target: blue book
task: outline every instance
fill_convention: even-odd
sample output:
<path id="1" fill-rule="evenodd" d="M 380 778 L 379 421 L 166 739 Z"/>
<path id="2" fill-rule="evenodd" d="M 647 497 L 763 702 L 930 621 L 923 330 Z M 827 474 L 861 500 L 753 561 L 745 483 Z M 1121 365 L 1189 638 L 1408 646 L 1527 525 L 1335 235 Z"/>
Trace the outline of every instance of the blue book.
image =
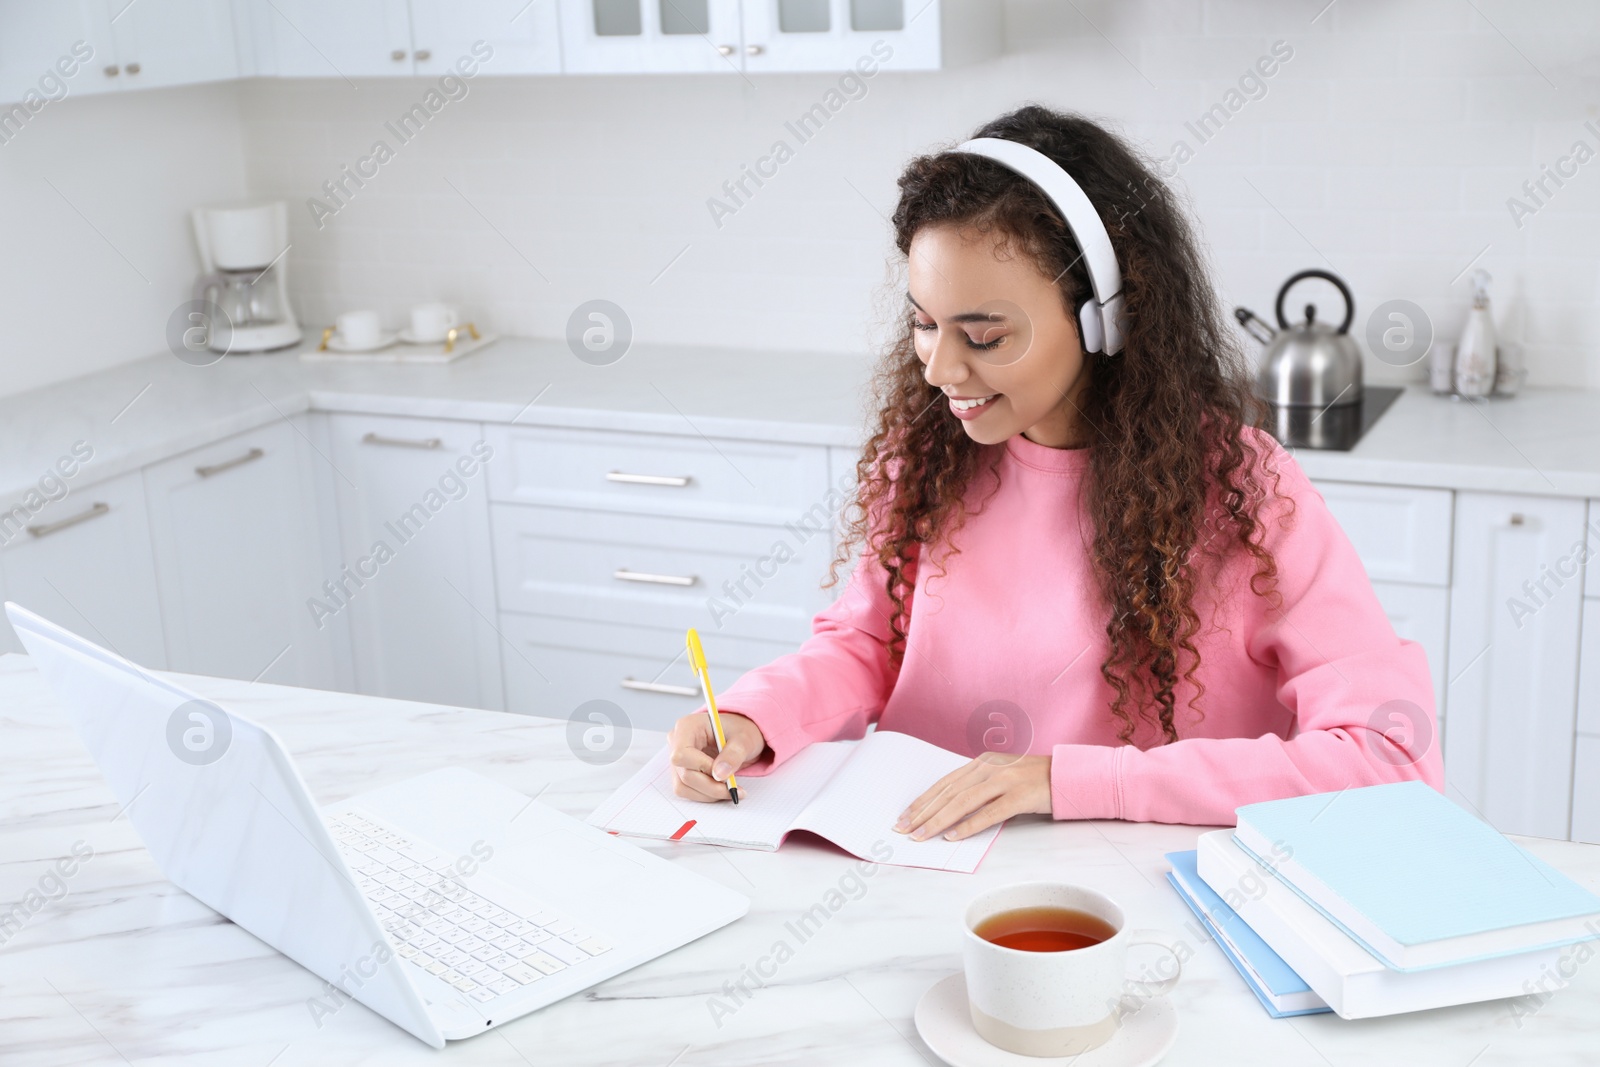
<path id="1" fill-rule="evenodd" d="M 1600 938 L 1600 899 L 1422 782 L 1409 781 L 1246 805 L 1238 808 L 1234 840 L 1277 877 L 1390 968 L 1410 972 Z"/>
<path id="2" fill-rule="evenodd" d="M 1270 1015 L 1275 1018 L 1327 1012 L 1332 1009 L 1243 920 L 1237 913 L 1200 878 L 1197 868 L 1197 851 L 1192 850 L 1165 855 L 1172 868 L 1167 878 Z"/>

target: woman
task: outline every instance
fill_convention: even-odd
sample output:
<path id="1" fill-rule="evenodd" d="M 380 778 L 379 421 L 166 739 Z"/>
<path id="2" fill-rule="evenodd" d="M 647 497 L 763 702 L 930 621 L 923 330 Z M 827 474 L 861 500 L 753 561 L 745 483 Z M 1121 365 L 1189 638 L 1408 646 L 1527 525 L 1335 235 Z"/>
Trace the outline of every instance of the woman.
<path id="1" fill-rule="evenodd" d="M 1294 460 L 1254 426 L 1257 412 L 1190 228 L 1171 193 L 1123 142 L 1090 121 L 1031 105 L 989 123 L 975 135 L 1028 145 L 1076 180 L 1105 229 L 1122 276 L 1121 344 L 1104 339 L 1092 305 L 1094 238 L 1069 225 L 1044 186 L 995 159 L 959 149 L 913 159 L 902 175 L 894 226 L 908 281 L 905 328 L 880 368 L 878 424 L 858 464 L 857 506 L 846 547 L 866 546 L 842 596 L 814 619 L 813 635 L 798 651 L 743 676 L 719 701 L 728 744 L 719 758 L 703 710 L 678 721 L 670 736 L 678 795 L 708 801 L 726 799 L 729 769 L 758 791 L 760 776 L 813 741 L 861 737 L 871 721 L 977 758 L 934 784 L 910 805 L 895 828 L 916 838 L 963 838 L 1018 813 L 1231 826 L 1239 804 L 1411 778 L 1443 785 L 1430 675 L 1420 646 L 1396 637 L 1350 544 Z"/>

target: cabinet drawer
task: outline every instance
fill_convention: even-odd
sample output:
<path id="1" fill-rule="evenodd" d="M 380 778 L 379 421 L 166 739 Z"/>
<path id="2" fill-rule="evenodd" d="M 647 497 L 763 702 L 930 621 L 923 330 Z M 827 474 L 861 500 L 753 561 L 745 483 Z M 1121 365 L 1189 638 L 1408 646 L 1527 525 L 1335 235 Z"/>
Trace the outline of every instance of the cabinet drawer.
<path id="1" fill-rule="evenodd" d="M 552 505 L 772 524 L 792 523 L 814 506 L 827 519 L 827 461 L 826 448 L 657 434 L 639 434 L 537 427 L 496 426 L 489 430 L 497 458 L 490 471 L 490 498 L 503 502 Z"/>
<path id="2" fill-rule="evenodd" d="M 1433 686 L 1437 713 L 1442 718 L 1445 711 L 1446 696 L 1445 673 L 1449 610 L 1449 589 L 1442 588 L 1374 581 L 1373 588 L 1387 616 L 1399 637 L 1419 643 L 1426 655 Z"/>
<path id="3" fill-rule="evenodd" d="M 1571 822 L 1571 840 L 1600 844 L 1600 737 L 1581 734 L 1577 736 L 1574 766 L 1574 781 Z"/>
<path id="4" fill-rule="evenodd" d="M 1450 567 L 1453 494 L 1447 490 L 1425 489 L 1318 481 L 1315 486 L 1353 544 L 1370 579 L 1447 586 L 1450 581 Z"/>
<path id="5" fill-rule="evenodd" d="M 783 528 L 572 509 L 492 505 L 493 536 L 500 609 L 599 621 L 632 622 L 677 629 L 695 626 L 706 632 L 724 631 L 779 640 L 802 640 L 809 635 L 812 616 L 829 602 L 820 587 L 832 542 L 828 529 Z"/>
<path id="6" fill-rule="evenodd" d="M 500 615 L 501 632 L 508 646 L 504 657 L 507 710 L 565 720 L 584 702 L 604 698 L 620 706 L 636 729 L 667 730 L 677 719 L 703 705 L 697 682 L 687 663 L 684 631 L 508 614 Z M 797 649 L 799 642 L 773 642 L 701 633 L 714 690 L 724 692 L 743 672 Z"/>

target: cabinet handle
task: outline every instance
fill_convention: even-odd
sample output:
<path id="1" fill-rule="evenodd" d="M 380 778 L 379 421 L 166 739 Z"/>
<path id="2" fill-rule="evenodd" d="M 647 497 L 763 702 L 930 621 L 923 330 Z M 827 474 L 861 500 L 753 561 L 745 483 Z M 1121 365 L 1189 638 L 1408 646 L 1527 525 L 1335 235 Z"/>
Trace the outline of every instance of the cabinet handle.
<path id="1" fill-rule="evenodd" d="M 405 50 L 396 49 L 391 52 L 391 59 L 397 62 L 404 61 L 407 54 Z"/>
<path id="2" fill-rule="evenodd" d="M 198 466 L 194 468 L 196 475 L 202 478 L 206 478 L 261 458 L 266 454 L 260 447 L 254 447 L 244 454 L 230 460 L 215 464 Z"/>
<path id="3" fill-rule="evenodd" d="M 757 56 L 763 54 L 764 50 L 764 46 L 759 44 L 746 45 L 746 54 L 752 56 Z"/>
<path id="4" fill-rule="evenodd" d="M 1526 524 L 1526 518 L 1522 513 L 1512 513 L 1509 519 L 1510 526 L 1521 526 Z"/>
<path id="5" fill-rule="evenodd" d="M 618 580 L 642 583 L 668 585 L 686 587 L 696 585 L 698 576 L 683 576 L 654 574 L 642 572 L 635 572 L 625 568 L 621 568 L 614 571 L 613 577 Z"/>
<path id="6" fill-rule="evenodd" d="M 26 527 L 28 533 L 36 538 L 41 538 L 101 515 L 108 513 L 111 509 L 108 504 L 101 502 L 96 502 L 89 508 L 73 516 L 52 523 L 37 525 L 30 525 Z"/>
<path id="7" fill-rule="evenodd" d="M 425 49 L 415 50 L 413 54 L 414 59 L 418 61 L 428 61 L 431 57 L 431 50 Z"/>
<path id="8" fill-rule="evenodd" d="M 725 57 L 733 54 L 735 50 L 732 45 L 724 44 L 720 44 L 716 46 L 716 48 L 720 55 Z"/>
<path id="9" fill-rule="evenodd" d="M 682 686 L 663 683 L 639 681 L 629 677 L 624 677 L 620 683 L 623 688 L 638 691 L 688 697 L 700 697 L 700 691 L 694 687 Z"/>
<path id="10" fill-rule="evenodd" d="M 116 64 L 106 66 L 103 70 L 106 77 L 114 77 L 118 75 L 120 71 L 120 69 Z"/>
<path id="11" fill-rule="evenodd" d="M 664 476 L 627 473 L 613 470 L 606 473 L 606 477 L 608 481 L 619 483 L 675 487 L 687 487 L 692 479 L 688 476 Z"/>
<path id="12" fill-rule="evenodd" d="M 389 437 L 369 432 L 363 436 L 361 443 L 392 447 L 401 447 L 431 450 L 441 448 L 443 443 L 440 438 L 430 438 L 417 440 Z"/>
<path id="13" fill-rule="evenodd" d="M 132 75 L 137 75 L 142 70 L 141 66 L 137 61 L 126 65 L 125 69 L 127 74 Z"/>

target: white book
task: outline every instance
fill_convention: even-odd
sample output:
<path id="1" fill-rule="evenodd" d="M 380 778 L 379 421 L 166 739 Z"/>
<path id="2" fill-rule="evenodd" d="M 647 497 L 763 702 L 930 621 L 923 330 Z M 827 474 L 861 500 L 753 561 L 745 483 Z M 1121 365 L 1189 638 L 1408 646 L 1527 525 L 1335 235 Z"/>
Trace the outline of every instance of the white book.
<path id="1" fill-rule="evenodd" d="M 819 835 L 852 854 L 872 862 L 972 873 L 1000 832 L 1000 824 L 956 842 L 938 836 L 918 842 L 892 828 L 901 812 L 941 777 L 969 762 L 968 758 L 903 733 L 875 730 L 859 741 L 816 742 L 808 746 L 765 775 L 738 774 L 740 801 L 699 802 L 675 795 L 668 748 L 664 747 L 596 809 L 587 821 L 606 830 L 627 835 L 775 852 L 790 831 L 803 830 Z"/>
<path id="2" fill-rule="evenodd" d="M 1390 969 L 1237 844 L 1230 829 L 1203 833 L 1197 844 L 1199 875 L 1338 1015 L 1349 1020 L 1525 995 L 1559 973 L 1563 954 L 1575 949 L 1556 947 L 1410 972 Z"/>

